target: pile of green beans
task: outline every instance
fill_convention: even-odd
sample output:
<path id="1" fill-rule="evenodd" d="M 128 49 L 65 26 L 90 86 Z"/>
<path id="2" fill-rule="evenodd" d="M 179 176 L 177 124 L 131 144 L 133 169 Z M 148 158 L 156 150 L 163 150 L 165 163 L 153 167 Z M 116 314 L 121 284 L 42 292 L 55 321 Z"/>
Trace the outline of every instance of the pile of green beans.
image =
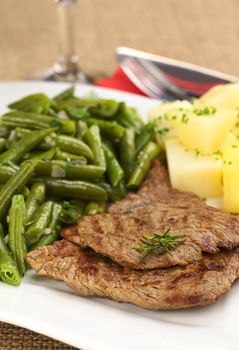
<path id="1" fill-rule="evenodd" d="M 122 199 L 129 190 L 135 190 L 141 184 L 150 168 L 153 159 L 158 158 L 162 152 L 157 144 L 153 124 L 144 124 L 136 109 L 128 106 L 123 102 L 108 99 L 76 97 L 73 86 L 53 98 L 41 93 L 27 96 L 9 105 L 10 110 L 0 118 L 0 280 L 13 285 L 19 285 L 26 270 L 25 261 L 26 253 L 41 246 L 50 244 L 59 238 L 59 233 L 63 225 L 73 224 L 83 215 L 91 215 L 102 213 L 106 210 L 108 202 Z"/>

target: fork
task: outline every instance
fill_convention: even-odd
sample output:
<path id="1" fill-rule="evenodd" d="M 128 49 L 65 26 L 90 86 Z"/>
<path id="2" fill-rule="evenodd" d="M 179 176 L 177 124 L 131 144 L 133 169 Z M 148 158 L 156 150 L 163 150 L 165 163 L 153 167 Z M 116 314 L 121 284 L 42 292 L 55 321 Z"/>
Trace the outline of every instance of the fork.
<path id="1" fill-rule="evenodd" d="M 155 67 L 153 63 L 141 59 L 137 57 L 127 57 L 122 61 L 120 66 L 125 73 L 132 81 L 136 86 L 148 96 L 154 98 L 158 98 L 162 99 L 171 100 L 176 98 L 182 100 L 191 100 L 193 96 L 187 93 L 182 89 L 178 87 L 168 79 L 164 73 L 157 67 Z"/>

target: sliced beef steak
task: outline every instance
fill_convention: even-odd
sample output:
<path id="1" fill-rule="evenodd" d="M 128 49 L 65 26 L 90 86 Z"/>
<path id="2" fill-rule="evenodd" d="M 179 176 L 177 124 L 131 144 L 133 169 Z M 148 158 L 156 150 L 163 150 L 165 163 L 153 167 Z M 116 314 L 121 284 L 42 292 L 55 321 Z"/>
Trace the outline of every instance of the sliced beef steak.
<path id="1" fill-rule="evenodd" d="M 138 269 L 144 269 L 161 268 L 178 265 L 185 265 L 201 259 L 203 252 L 214 254 L 218 252 L 220 247 L 231 249 L 239 245 L 239 217 L 208 206 L 195 195 L 174 190 L 170 186 L 166 170 L 156 162 L 147 179 L 137 194 L 130 194 L 124 199 L 114 204 L 109 208 L 109 212 L 101 215 L 85 216 L 80 219 L 77 224 L 64 229 L 61 234 L 65 238 L 84 247 L 90 247 L 99 253 L 109 257 L 122 265 Z M 131 248 L 142 245 L 140 241 L 144 235 L 150 235 L 163 233 L 169 229 L 171 235 L 184 235 L 184 242 L 173 250 L 169 254 L 159 255 L 152 253 L 142 263 L 139 253 Z"/>
<path id="2" fill-rule="evenodd" d="M 78 246 L 65 240 L 55 242 L 50 246 L 40 248 L 27 254 L 27 261 L 36 271 L 39 275 L 46 276 L 55 279 L 62 280 L 82 296 L 94 296 L 107 297 L 117 301 L 133 303 L 144 308 L 155 310 L 162 309 L 171 309 L 186 308 L 214 303 L 220 297 L 230 290 L 232 284 L 239 275 L 239 254 L 234 251 L 229 251 L 208 256 L 204 256 L 199 262 L 182 267 L 174 267 L 163 270 L 159 269 L 143 271 L 133 270 L 120 266 L 109 259 L 101 256 L 90 250 L 84 250 Z"/>
<path id="3" fill-rule="evenodd" d="M 151 169 L 142 185 L 137 193 L 128 193 L 125 198 L 110 205 L 107 212 L 114 213 L 135 213 L 141 209 L 145 209 L 145 205 L 153 205 L 155 202 L 160 203 L 173 203 L 175 207 L 182 208 L 186 205 L 186 208 L 190 204 L 191 206 L 202 207 L 207 207 L 206 203 L 193 193 L 189 193 L 183 192 L 173 189 L 170 184 L 169 177 L 167 170 L 164 166 L 161 165 L 159 161 L 154 161 Z"/>

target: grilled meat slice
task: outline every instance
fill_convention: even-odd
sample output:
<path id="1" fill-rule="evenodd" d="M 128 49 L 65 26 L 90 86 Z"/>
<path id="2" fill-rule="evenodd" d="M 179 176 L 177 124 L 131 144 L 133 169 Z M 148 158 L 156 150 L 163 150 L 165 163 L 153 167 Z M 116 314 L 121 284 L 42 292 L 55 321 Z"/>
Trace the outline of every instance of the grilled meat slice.
<path id="1" fill-rule="evenodd" d="M 170 184 L 168 172 L 166 168 L 162 165 L 161 165 L 159 161 L 155 160 L 149 173 L 148 174 L 146 179 L 141 186 L 137 193 L 128 193 L 125 198 L 110 205 L 107 212 L 114 213 L 137 213 L 140 209 L 144 210 L 147 205 L 152 205 L 156 203 L 173 203 L 175 207 L 184 208 L 186 202 L 186 206 L 187 208 L 189 201 L 191 206 L 200 207 L 207 207 L 206 203 L 193 193 L 188 193 L 179 191 L 172 188 Z"/>
<path id="2" fill-rule="evenodd" d="M 185 265 L 201 259 L 203 252 L 214 254 L 218 252 L 220 247 L 231 249 L 239 245 L 239 217 L 208 206 L 195 195 L 174 190 L 170 187 L 167 172 L 157 161 L 147 180 L 137 194 L 129 194 L 126 198 L 110 207 L 109 213 L 98 215 L 82 217 L 77 224 L 64 229 L 61 234 L 65 238 L 84 247 L 90 247 L 99 253 L 111 258 L 120 264 L 138 269 L 161 268 L 178 265 Z M 170 228 L 170 235 L 185 235 L 184 243 L 177 246 L 170 254 L 158 255 L 152 252 L 142 263 L 139 253 L 131 248 L 141 245 L 140 239 L 145 235 L 152 236 L 166 231 Z"/>
<path id="3" fill-rule="evenodd" d="M 99 253 L 110 257 L 121 265 L 128 266 L 132 268 L 141 269 L 162 268 L 177 265 L 185 265 L 201 259 L 203 251 L 214 254 L 218 252 L 220 247 L 231 249 L 239 244 L 239 224 L 231 219 L 224 219 L 223 212 L 200 212 L 196 210 L 185 212 L 185 209 L 180 209 L 172 207 L 162 207 L 145 208 L 145 212 L 140 218 L 131 216 L 126 214 L 106 214 L 90 216 L 86 216 L 79 220 L 77 224 L 61 231 L 61 235 L 68 240 L 78 244 L 82 247 L 90 247 Z M 168 254 L 158 255 L 154 251 L 150 254 L 142 261 L 139 253 L 132 248 L 141 245 L 140 239 L 145 235 L 151 236 L 157 233 L 164 233 L 168 228 L 171 228 L 170 235 L 184 235 L 184 242 L 179 245 Z"/>
<path id="4" fill-rule="evenodd" d="M 186 308 L 215 303 L 218 298 L 225 294 L 230 288 L 235 279 L 239 277 L 239 254 L 234 251 L 229 251 L 208 256 L 204 256 L 199 262 L 182 267 L 174 267 L 163 270 L 159 269 L 143 271 L 129 269 L 121 266 L 109 259 L 99 255 L 91 250 L 84 250 L 78 246 L 65 240 L 55 242 L 50 246 L 40 248 L 27 254 L 27 261 L 36 271 L 39 275 L 46 276 L 55 279 L 62 280 L 79 294 L 83 296 L 94 296 L 107 297 L 117 301 L 132 303 L 144 308 L 153 310 Z"/>

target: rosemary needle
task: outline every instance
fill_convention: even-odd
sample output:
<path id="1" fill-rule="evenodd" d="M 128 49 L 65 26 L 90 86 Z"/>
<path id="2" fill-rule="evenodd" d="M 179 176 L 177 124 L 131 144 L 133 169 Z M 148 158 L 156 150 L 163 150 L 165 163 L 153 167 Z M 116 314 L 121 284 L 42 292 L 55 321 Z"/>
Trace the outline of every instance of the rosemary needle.
<path id="1" fill-rule="evenodd" d="M 162 255 L 166 253 L 170 253 L 171 250 L 176 248 L 179 244 L 183 243 L 184 239 L 184 235 L 177 236 L 173 236 L 169 234 L 170 230 L 170 228 L 162 234 L 154 234 L 153 236 L 143 235 L 143 238 L 139 241 L 143 244 L 141 246 L 133 247 L 132 248 L 141 254 L 141 258 L 143 262 L 147 256 L 151 253 L 153 252 L 158 255 Z"/>

